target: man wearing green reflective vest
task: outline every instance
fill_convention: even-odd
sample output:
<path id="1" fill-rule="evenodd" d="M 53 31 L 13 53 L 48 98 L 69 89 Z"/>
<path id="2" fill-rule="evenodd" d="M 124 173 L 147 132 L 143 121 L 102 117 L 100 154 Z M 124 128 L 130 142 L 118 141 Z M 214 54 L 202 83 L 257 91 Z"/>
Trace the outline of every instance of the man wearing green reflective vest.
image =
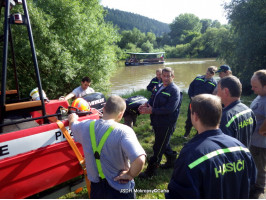
<path id="1" fill-rule="evenodd" d="M 147 87 L 147 90 L 151 92 L 153 92 L 157 85 L 159 85 L 162 81 L 161 77 L 162 73 L 162 68 L 161 70 L 160 68 L 156 70 L 156 77 L 155 77 L 152 79 Z"/>
<path id="2" fill-rule="evenodd" d="M 220 125 L 220 128 L 224 133 L 237 139 L 241 142 L 247 147 L 249 148 L 251 143 L 251 138 L 254 131 L 256 127 L 256 119 L 255 115 L 251 109 L 244 104 L 240 102 L 240 98 L 242 91 L 242 85 L 240 81 L 237 77 L 233 76 L 229 76 L 221 79 L 218 84 L 218 91 L 217 95 L 220 97 L 223 104 L 224 105 L 222 117 Z"/>
<path id="3" fill-rule="evenodd" d="M 69 119 L 70 127 L 76 141 L 82 144 L 85 157 L 88 178 L 91 182 L 91 198 L 112 199 L 135 198 L 134 188 L 135 184 L 133 178 L 137 176 L 143 168 L 145 161 L 145 152 L 138 141 L 133 129 L 123 124 L 117 123 L 122 119 L 126 106 L 125 102 L 120 96 L 111 96 L 107 101 L 105 106 L 103 109 L 103 118 L 96 121 L 90 120 L 78 122 L 78 116 L 74 114 L 69 115 Z"/>
<path id="4" fill-rule="evenodd" d="M 256 174 L 256 167 L 250 152 L 241 142 L 234 138 L 224 134 L 219 128 L 219 125 L 222 113 L 222 106 L 220 98 L 216 96 L 208 94 L 203 94 L 193 97 L 190 105 L 191 111 L 191 117 L 192 123 L 198 132 L 198 134 L 185 145 L 181 151 L 179 156 L 175 163 L 174 171 L 168 187 L 169 193 L 164 194 L 166 198 L 176 198 L 193 199 L 197 198 L 204 199 L 242 199 L 240 198 L 248 199 L 251 185 L 255 184 Z"/>
<path id="5" fill-rule="evenodd" d="M 216 66 L 209 66 L 207 70 L 205 75 L 199 76 L 196 77 L 191 83 L 188 90 L 188 94 L 190 99 L 195 96 L 201 94 L 212 94 L 217 85 L 217 83 L 215 79 L 212 77 L 215 75 L 215 71 L 217 70 Z M 185 128 L 185 132 L 184 137 L 187 137 L 190 133 L 192 126 L 190 115 L 190 109 L 188 108 L 187 114 L 187 118 Z"/>

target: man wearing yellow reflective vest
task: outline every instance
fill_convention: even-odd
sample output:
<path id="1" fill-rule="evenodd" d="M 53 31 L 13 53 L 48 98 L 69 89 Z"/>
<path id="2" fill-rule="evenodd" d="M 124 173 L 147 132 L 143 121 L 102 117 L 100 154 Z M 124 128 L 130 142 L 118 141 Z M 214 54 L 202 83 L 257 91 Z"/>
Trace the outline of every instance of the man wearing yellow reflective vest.
<path id="1" fill-rule="evenodd" d="M 188 94 L 190 99 L 195 96 L 201 94 L 212 94 L 217 85 L 217 83 L 215 79 L 212 77 L 215 75 L 215 71 L 218 69 L 214 66 L 210 66 L 207 70 L 205 75 L 199 76 L 196 77 L 191 83 L 188 90 Z M 190 133 L 192 126 L 190 115 L 190 109 L 188 108 L 187 114 L 187 118 L 185 128 L 185 132 L 184 137 L 186 138 Z"/>
<path id="2" fill-rule="evenodd" d="M 203 199 L 242 199 L 240 198 L 248 199 L 251 185 L 255 184 L 256 174 L 256 167 L 250 152 L 241 142 L 234 138 L 224 134 L 219 128 L 219 125 L 222 113 L 222 106 L 220 98 L 216 96 L 208 94 L 202 94 L 194 97 L 190 103 L 192 124 L 199 133 L 185 145 L 181 151 L 179 156 L 175 163 L 174 171 L 168 187 L 169 193 L 164 194 L 166 198 L 175 198 L 194 199 L 198 198 Z"/>
<path id="3" fill-rule="evenodd" d="M 167 67 L 162 70 L 162 79 L 163 83 L 158 89 L 151 97 L 147 103 L 140 106 L 139 109 L 140 114 L 150 114 L 151 124 L 153 128 L 155 136 L 155 141 L 153 147 L 153 154 L 149 160 L 147 169 L 138 176 L 141 178 L 148 178 L 156 174 L 156 171 L 160 164 L 163 155 L 164 153 L 168 161 L 161 168 L 172 168 L 178 152 L 172 150 L 170 143 L 170 138 L 173 133 L 175 129 L 181 103 L 182 94 L 179 88 L 175 85 L 173 81 L 174 77 L 174 71 L 169 67 Z"/>
<path id="4" fill-rule="evenodd" d="M 256 119 L 255 115 L 251 109 L 244 104 L 240 102 L 240 98 L 242 91 L 242 85 L 240 81 L 237 77 L 233 76 L 229 76 L 221 79 L 218 84 L 218 91 L 217 95 L 220 97 L 223 104 L 224 105 L 222 117 L 220 125 L 220 128 L 224 133 L 237 139 L 241 142 L 247 147 L 249 148 L 251 143 L 251 139 L 252 135 L 255 130 L 256 126 Z"/>
<path id="5" fill-rule="evenodd" d="M 86 120 L 78 123 L 78 116 L 74 114 L 69 115 L 69 119 L 70 127 L 76 141 L 82 144 L 85 157 L 87 174 L 88 178 L 91 182 L 91 198 L 112 199 L 135 198 L 134 188 L 135 184 L 133 178 L 137 176 L 143 168 L 145 161 L 145 152 L 139 143 L 133 129 L 123 124 L 117 123 L 122 119 L 126 106 L 125 102 L 120 96 L 111 96 L 107 101 L 105 106 L 103 109 L 103 118 L 97 121 L 91 120 Z"/>

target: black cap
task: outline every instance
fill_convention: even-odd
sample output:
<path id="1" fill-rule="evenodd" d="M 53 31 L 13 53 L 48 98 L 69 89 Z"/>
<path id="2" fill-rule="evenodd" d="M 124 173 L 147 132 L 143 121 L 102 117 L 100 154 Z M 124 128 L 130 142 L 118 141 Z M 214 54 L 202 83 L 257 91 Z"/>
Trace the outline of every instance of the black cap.
<path id="1" fill-rule="evenodd" d="M 217 73 L 222 72 L 231 71 L 231 68 L 227 65 L 223 65 L 219 67 L 219 69 L 215 72 Z"/>

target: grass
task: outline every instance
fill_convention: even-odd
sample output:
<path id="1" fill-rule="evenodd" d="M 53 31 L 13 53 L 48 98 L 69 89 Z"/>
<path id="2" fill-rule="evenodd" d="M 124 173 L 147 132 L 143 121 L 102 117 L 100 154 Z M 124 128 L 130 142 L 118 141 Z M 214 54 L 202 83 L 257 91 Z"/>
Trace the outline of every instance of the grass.
<path id="1" fill-rule="evenodd" d="M 146 180 L 140 179 L 137 176 L 135 179 L 136 184 L 134 189 L 138 189 L 140 192 L 136 193 L 136 197 L 139 199 L 165 199 L 164 193 L 167 188 L 169 182 L 172 174 L 173 169 L 169 169 L 165 170 L 159 168 L 156 176 Z M 187 115 L 187 110 L 189 102 L 190 101 L 188 95 L 184 93 L 179 117 L 177 121 L 176 129 L 174 133 L 171 138 L 171 146 L 174 151 L 180 152 L 186 142 L 187 142 L 196 134 L 196 130 L 193 128 L 188 138 L 188 139 L 183 138 L 185 131 L 185 123 Z M 145 150 L 148 157 L 152 155 L 153 151 L 152 148 L 154 141 L 154 135 L 152 129 L 150 125 L 150 120 L 149 115 L 139 115 L 136 124 L 133 128 L 142 146 Z M 87 192 L 87 188 L 85 186 L 81 193 L 76 194 L 72 192 L 66 195 L 62 196 L 62 198 L 66 199 L 70 198 L 75 199 L 81 199 L 88 198 Z M 150 93 L 144 90 L 141 90 L 127 95 L 123 96 L 123 98 L 127 98 L 131 96 L 140 95 L 144 96 L 149 99 Z M 250 96 L 242 96 L 241 101 L 249 106 L 251 102 L 256 96 L 252 95 Z M 162 164 L 167 160 L 163 157 Z M 146 162 L 144 170 L 146 169 L 147 165 Z M 120 122 L 123 123 L 123 121 Z"/>

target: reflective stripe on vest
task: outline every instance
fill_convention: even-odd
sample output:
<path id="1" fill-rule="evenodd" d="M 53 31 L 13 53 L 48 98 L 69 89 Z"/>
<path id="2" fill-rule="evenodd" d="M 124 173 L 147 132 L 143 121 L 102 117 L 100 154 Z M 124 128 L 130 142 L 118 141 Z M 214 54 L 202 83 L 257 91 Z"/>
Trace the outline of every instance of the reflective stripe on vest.
<path id="1" fill-rule="evenodd" d="M 204 80 L 200 78 L 196 78 L 196 80 L 199 80 L 204 82 Z"/>
<path id="2" fill-rule="evenodd" d="M 131 105 L 138 102 L 143 100 L 144 99 L 141 99 L 137 100 L 128 104 L 129 105 Z"/>
<path id="3" fill-rule="evenodd" d="M 200 78 L 196 78 L 196 80 L 199 80 L 205 82 L 205 80 Z M 208 81 L 208 83 L 214 86 L 214 87 L 217 86 L 213 83 Z"/>
<path id="4" fill-rule="evenodd" d="M 201 157 L 190 164 L 187 166 L 191 169 L 192 169 L 203 162 L 211 158 L 220 155 L 218 154 L 223 154 L 232 152 L 241 151 L 249 152 L 249 150 L 247 148 L 239 146 L 235 146 L 237 147 L 232 147 L 223 149 L 219 149 L 215 151 L 209 153 Z"/>
<path id="5" fill-rule="evenodd" d="M 158 84 L 160 82 L 152 81 L 152 83 Z"/>
<path id="6" fill-rule="evenodd" d="M 115 126 L 110 126 L 104 134 L 100 141 L 98 146 L 97 146 L 95 134 L 95 121 L 92 121 L 90 124 L 90 135 L 92 147 L 96 163 L 99 175 L 100 178 L 103 179 L 105 178 L 105 175 L 103 173 L 101 164 L 100 160 L 100 156 L 102 148 L 107 139 L 112 131 L 113 131 L 114 127 Z"/>
<path id="7" fill-rule="evenodd" d="M 171 96 L 170 93 L 162 92 L 161 93 L 166 95 Z"/>
<path id="8" fill-rule="evenodd" d="M 231 120 L 227 122 L 229 123 L 226 124 L 227 129 L 229 127 L 234 120 L 240 116 L 250 112 L 252 112 L 252 110 L 250 109 L 246 109 L 248 110 L 245 110 L 237 114 L 230 119 Z"/>

